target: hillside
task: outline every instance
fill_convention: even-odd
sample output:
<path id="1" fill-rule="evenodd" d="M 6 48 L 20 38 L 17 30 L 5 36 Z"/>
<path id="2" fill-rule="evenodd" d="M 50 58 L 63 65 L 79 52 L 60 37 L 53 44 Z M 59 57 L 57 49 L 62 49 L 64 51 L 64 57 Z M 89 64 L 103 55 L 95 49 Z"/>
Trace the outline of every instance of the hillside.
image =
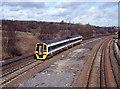
<path id="1" fill-rule="evenodd" d="M 97 36 L 104 35 L 114 34 L 116 30 L 115 31 L 115 27 L 105 27 L 93 26 L 89 24 L 84 25 L 80 24 L 67 23 L 63 21 L 59 22 L 46 22 L 28 21 L 18 21 L 6 20 L 2 20 L 2 46 L 3 50 L 2 51 L 3 59 L 10 58 L 11 58 L 18 55 L 24 55 L 22 54 L 27 53 L 33 51 L 36 43 L 44 40 L 48 40 L 58 38 L 69 36 L 80 34 L 81 35 L 85 38 L 93 37 Z"/>
<path id="2" fill-rule="evenodd" d="M 56 38 L 64 36 L 74 35 L 79 34 L 84 36 L 85 37 L 89 37 L 104 34 L 110 34 L 114 33 L 115 29 L 114 31 L 114 27 L 104 27 L 94 26 L 87 24 L 85 25 L 79 24 L 65 23 L 64 21 L 58 22 L 45 22 L 29 21 L 15 21 L 7 20 L 3 20 L 2 23 L 2 27 L 3 29 L 1 30 L 10 30 L 11 27 L 11 30 L 16 31 L 29 32 L 33 34 L 33 35 L 44 35 L 44 38 L 43 36 L 41 36 L 41 40 L 44 40 Z M 44 34 L 46 34 L 45 36 Z"/>

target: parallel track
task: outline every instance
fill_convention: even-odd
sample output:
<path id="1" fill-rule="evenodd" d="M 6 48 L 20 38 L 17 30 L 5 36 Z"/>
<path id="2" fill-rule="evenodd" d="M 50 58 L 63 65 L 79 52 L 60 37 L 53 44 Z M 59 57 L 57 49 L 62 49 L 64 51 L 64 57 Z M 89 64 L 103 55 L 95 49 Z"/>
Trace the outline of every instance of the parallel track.
<path id="1" fill-rule="evenodd" d="M 99 43 L 94 50 L 93 53 L 90 58 L 86 63 L 85 65 L 86 65 L 83 69 L 77 80 L 78 82 L 77 84 L 76 80 L 74 84 L 73 82 L 73 86 L 84 87 L 88 88 L 93 87 L 106 88 L 106 89 L 111 87 L 115 87 L 119 89 L 120 89 L 120 82 L 119 78 L 120 73 L 120 69 L 118 61 L 115 60 L 117 60 L 115 56 L 116 54 L 115 55 L 115 50 L 113 50 L 113 46 L 115 46 L 110 44 L 114 41 L 113 40 L 111 36 L 110 38 L 105 38 L 107 39 L 103 40 L 100 42 Z"/>
<path id="2" fill-rule="evenodd" d="M 105 43 L 104 42 L 110 37 L 108 37 L 106 38 L 103 40 L 102 40 L 94 47 L 93 52 L 90 57 L 85 64 L 85 65 L 82 71 L 80 71 L 80 72 L 74 81 L 73 80 L 72 86 L 75 87 L 87 87 L 85 88 L 92 87 L 100 87 L 100 71 L 102 72 L 102 70 L 100 70 L 100 65 L 101 62 L 103 64 L 101 60 L 101 58 L 102 58 L 105 56 L 101 57 L 101 54 L 102 56 L 101 51 L 103 51 L 101 46 Z M 99 58 L 95 58 L 98 57 L 99 56 Z M 101 67 L 103 67 L 102 65 Z"/>
<path id="3" fill-rule="evenodd" d="M 6 83 L 7 82 L 8 82 L 18 76 L 23 74 L 25 72 L 29 70 L 42 63 L 44 62 L 41 61 L 37 61 L 29 65 L 27 65 L 27 66 L 15 71 L 16 72 L 10 73 L 9 72 L 6 76 L 2 77 L 2 85 Z"/>
<path id="4" fill-rule="evenodd" d="M 107 87 L 111 86 L 109 82 L 113 79 L 109 80 L 110 76 L 113 76 L 114 77 L 113 82 L 114 87 L 118 87 L 116 88 L 120 89 L 119 80 L 116 78 L 118 78 L 116 74 L 116 70 L 114 66 L 112 57 L 111 53 L 113 53 L 110 51 L 113 51 L 114 55 L 115 58 L 119 68 L 120 68 L 120 65 L 118 59 L 116 51 L 115 53 L 114 43 L 115 45 L 114 41 L 112 45 L 112 40 L 108 39 L 104 40 L 104 41 L 100 43 L 95 52 L 91 64 L 89 73 L 88 76 L 87 74 L 88 78 L 86 86 L 87 88 L 90 87 L 98 87 L 102 88 L 103 87 L 107 88 Z M 33 69 L 39 65 L 41 65 L 41 66 L 45 64 L 45 62 L 41 61 L 34 60 L 30 60 L 33 58 L 26 57 L 29 59 L 22 60 L 20 64 L 19 61 L 9 63 L 3 66 L 3 72 L 2 77 L 1 75 L 3 81 L 1 83 L 2 86 L 6 85 L 8 83 L 18 77 L 24 75 L 24 73 L 25 73 L 30 70 Z M 109 64 L 110 61 L 110 65 L 112 70 L 112 72 L 110 74 L 106 72 L 109 71 L 107 67 L 109 66 L 109 65 L 106 65 Z M 87 40 L 86 43 L 83 44 L 89 43 Z M 19 64 L 21 65 L 16 65 L 15 67 L 15 64 Z M 111 45 L 112 47 L 113 50 L 111 50 Z M 46 63 L 48 61 L 47 59 Z M 107 64 L 106 61 L 106 59 L 107 60 Z M 95 74 L 98 73 L 98 75 Z M 82 44 L 81 46 L 83 46 Z M 106 56 L 108 55 L 108 57 Z M 49 61 L 51 61 L 50 59 Z M 107 53 L 108 51 L 108 54 Z M 109 61 L 108 61 L 109 58 Z"/>
<path id="5" fill-rule="evenodd" d="M 104 88 L 102 87 L 106 88 L 111 86 L 114 87 L 118 87 L 116 88 L 120 89 L 120 87 L 118 79 L 118 75 L 116 75 L 116 70 L 114 66 L 112 66 L 116 64 L 113 64 L 113 62 L 111 58 L 112 55 L 111 52 L 112 51 L 114 52 L 114 55 L 118 64 L 119 69 L 120 68 L 119 64 L 117 60 L 118 60 L 116 56 L 114 48 L 113 49 L 113 50 L 110 50 L 111 45 L 112 46 L 114 47 L 115 46 L 110 44 L 112 44 L 112 40 L 108 40 L 106 41 L 98 47 L 98 48 L 95 53 L 95 55 L 92 62 L 90 71 L 89 72 L 88 79 L 86 87 L 88 88 L 89 87 L 97 87 Z M 104 60 L 109 60 L 110 62 L 110 64 L 112 71 L 111 73 L 107 73 L 107 71 L 111 68 L 107 68 L 108 66 L 107 64 L 108 62 Z M 105 53 L 108 49 L 109 57 L 105 58 L 107 57 L 104 57 L 108 55 L 105 55 Z M 114 78 L 115 79 L 110 79 L 110 78 Z M 100 77 L 97 76 L 101 75 L 100 76 Z M 108 47 L 109 49 L 106 48 Z M 100 60 L 100 65 L 99 63 Z M 101 56 L 100 54 L 101 52 Z M 114 81 L 111 81 L 112 80 Z"/>
<path id="6" fill-rule="evenodd" d="M 36 62 L 38 60 L 31 60 L 33 61 L 29 60 L 31 61 L 27 61 L 27 64 L 25 60 L 23 65 L 21 62 L 18 66 L 17 64 L 17 67 L 13 66 L 14 67 L 9 67 L 8 69 L 2 70 L 2 74 L 3 72 L 2 77 L 4 77 L 22 68 L 30 65 Z"/>
<path id="7" fill-rule="evenodd" d="M 21 68 L 25 67 L 26 66 L 35 62 L 36 60 L 35 61 L 33 57 L 32 56 L 34 55 L 30 55 L 25 57 L 24 57 L 14 61 L 10 61 L 10 62 L 2 65 L 2 73 L 1 77 L 7 76 L 7 75 L 12 73 L 20 69 Z"/>
<path id="8" fill-rule="evenodd" d="M 112 48 L 113 46 L 114 55 L 119 66 L 120 66 L 120 60 L 118 56 L 117 55 L 115 48 L 115 39 L 113 42 Z"/>
<path id="9" fill-rule="evenodd" d="M 107 86 L 106 75 L 105 70 L 106 72 L 105 67 L 105 59 L 104 61 L 105 57 L 105 51 L 107 44 L 106 42 L 105 45 L 102 50 L 100 64 L 100 88 L 105 87 Z"/>
<path id="10" fill-rule="evenodd" d="M 35 59 L 34 61 L 33 55 L 34 54 L 27 56 L 14 61 L 10 61 L 10 62 L 2 65 L 2 73 L 1 77 L 7 76 L 7 75 L 16 71 L 19 70 L 19 69 L 29 65 L 37 61 Z"/>
<path id="11" fill-rule="evenodd" d="M 91 67 L 88 78 L 87 87 L 86 85 L 87 89 L 89 87 L 100 87 L 108 85 L 106 83 L 106 77 L 105 79 L 106 75 L 104 71 L 105 71 L 104 55 L 105 47 L 107 45 L 108 39 L 107 41 L 105 40 L 97 49 L 95 53 L 95 55 L 93 59 Z"/>
<path id="12" fill-rule="evenodd" d="M 120 66 L 117 55 L 114 48 L 115 40 L 114 41 L 112 46 L 112 42 L 110 43 L 109 48 L 109 58 L 111 65 L 113 73 L 115 79 L 116 85 L 117 83 L 117 88 L 120 89 L 119 81 L 118 81 L 117 77 L 114 66 L 113 65 L 112 59 L 111 56 L 111 51 L 110 46 L 114 47 L 113 48 L 114 56 L 116 60 L 117 64 L 118 62 L 118 66 L 120 69 Z"/>
<path id="13" fill-rule="evenodd" d="M 11 81 L 15 79 L 17 78 L 15 77 L 21 76 L 26 72 L 32 69 L 36 66 L 41 65 L 39 64 L 44 65 L 45 63 L 43 61 L 31 60 L 32 59 L 30 55 L 29 57 L 23 58 L 25 60 L 20 59 L 22 60 L 18 61 L 13 62 L 15 61 L 6 64 L 4 65 L 3 66 L 3 73 L 1 77 L 2 77 L 2 80 L 1 85 L 3 86 L 10 82 Z M 83 44 L 85 44 L 89 42 L 90 41 L 85 41 Z M 80 45 L 82 46 L 84 45 Z M 17 65 L 18 64 L 20 65 Z"/>

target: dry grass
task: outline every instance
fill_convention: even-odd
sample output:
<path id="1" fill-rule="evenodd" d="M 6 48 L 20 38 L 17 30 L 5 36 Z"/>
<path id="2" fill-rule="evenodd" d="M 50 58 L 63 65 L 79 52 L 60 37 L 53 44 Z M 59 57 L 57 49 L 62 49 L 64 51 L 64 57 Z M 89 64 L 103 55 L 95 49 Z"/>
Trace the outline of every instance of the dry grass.
<path id="1" fill-rule="evenodd" d="M 34 51 L 36 43 L 40 42 L 40 40 L 36 39 L 38 38 L 34 36 L 24 35 L 22 36 L 18 36 L 16 37 L 17 41 L 15 45 L 16 45 L 16 47 L 20 50 L 18 51 L 22 54 L 21 55 L 29 53 Z M 8 54 L 7 50 L 2 50 L 2 59 L 6 59 L 14 57 L 13 56 Z M 4 49 L 4 48 L 3 47 L 3 49 Z"/>
<path id="2" fill-rule="evenodd" d="M 40 42 L 41 41 L 36 38 L 38 37 L 32 36 L 21 36 L 17 37 L 19 40 L 17 44 L 17 48 L 18 46 L 21 50 L 21 52 L 22 54 L 34 51 L 36 43 Z"/>

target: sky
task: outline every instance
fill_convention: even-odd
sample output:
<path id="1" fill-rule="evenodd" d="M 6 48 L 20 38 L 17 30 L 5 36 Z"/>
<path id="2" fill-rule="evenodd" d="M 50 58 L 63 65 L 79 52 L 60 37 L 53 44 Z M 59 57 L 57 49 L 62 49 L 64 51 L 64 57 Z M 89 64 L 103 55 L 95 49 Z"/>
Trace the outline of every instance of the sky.
<path id="1" fill-rule="evenodd" d="M 2 3 L 1 7 L 0 12 L 2 12 L 2 16 L 0 16 L 0 19 L 15 20 L 30 20 L 39 21 L 56 22 L 61 22 L 62 20 L 66 22 L 77 23 L 86 24 L 90 23 L 88 24 L 99 26 L 118 26 L 118 2 L 74 2 L 76 1 L 68 2 L 63 2 L 65 1 L 59 2 L 58 0 L 54 0 L 54 2 L 49 2 L 41 1 L 39 2 L 35 0 L 33 0 L 30 2 L 26 1 L 22 2 L 12 2 L 5 1 L 7 2 L 2 2 Z"/>

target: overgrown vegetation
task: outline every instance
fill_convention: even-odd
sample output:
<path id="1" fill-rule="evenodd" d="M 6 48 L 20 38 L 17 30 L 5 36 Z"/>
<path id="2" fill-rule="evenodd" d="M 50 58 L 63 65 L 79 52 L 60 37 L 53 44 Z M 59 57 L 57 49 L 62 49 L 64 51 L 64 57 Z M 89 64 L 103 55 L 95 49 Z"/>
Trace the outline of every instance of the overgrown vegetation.
<path id="1" fill-rule="evenodd" d="M 6 27 L 9 26 L 9 23 L 13 23 L 15 26 L 13 28 L 14 31 L 28 32 L 35 36 L 39 36 L 37 37 L 41 40 L 45 40 L 57 38 L 61 37 L 74 35 L 79 34 L 84 36 L 85 37 L 89 37 L 99 35 L 107 34 L 111 34 L 115 32 L 115 28 L 114 30 L 115 27 L 104 27 L 94 26 L 87 24 L 85 25 L 79 24 L 65 23 L 64 21 L 58 22 L 60 23 L 54 22 L 45 22 L 29 21 L 16 21 L 4 20 L 2 21 L 3 25 L 3 30 L 7 30 Z"/>
<path id="2" fill-rule="evenodd" d="M 105 27 L 93 26 L 89 24 L 84 25 L 80 24 L 65 23 L 64 21 L 58 22 L 45 22 L 29 21 L 16 21 L 6 20 L 2 20 L 2 26 L 3 34 L 2 32 L 3 38 L 1 39 L 3 39 L 2 43 L 3 51 L 5 52 L 4 54 L 5 56 L 8 55 L 11 57 L 13 57 L 17 55 L 21 55 L 21 52 L 17 46 L 16 48 L 16 45 L 19 40 L 19 39 L 15 38 L 18 36 L 25 35 L 30 35 L 34 36 L 40 40 L 40 41 L 53 39 L 58 38 L 69 36 L 75 35 L 79 34 L 83 36 L 84 38 L 97 36 L 102 35 L 107 35 L 112 34 L 116 31 L 115 28 L 116 27 Z"/>
<path id="3" fill-rule="evenodd" d="M 10 24 L 4 28 L 8 30 L 3 30 L 2 33 L 2 56 L 4 60 L 4 57 L 8 56 L 9 57 L 13 57 L 17 55 L 21 55 L 21 53 L 19 49 L 19 48 L 16 47 L 16 44 L 18 40 L 16 38 L 16 34 L 14 30 L 13 29 L 15 28 L 12 28 L 16 26 L 12 23 L 8 23 Z"/>

